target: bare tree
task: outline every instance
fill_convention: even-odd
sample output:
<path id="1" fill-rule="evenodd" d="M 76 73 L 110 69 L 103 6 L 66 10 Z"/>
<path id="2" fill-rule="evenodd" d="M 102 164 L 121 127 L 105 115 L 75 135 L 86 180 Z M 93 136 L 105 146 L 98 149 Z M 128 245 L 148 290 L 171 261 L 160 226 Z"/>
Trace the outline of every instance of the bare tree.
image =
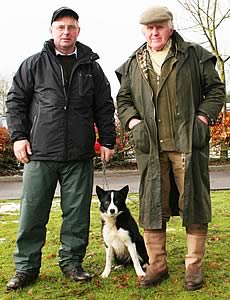
<path id="1" fill-rule="evenodd" d="M 230 20 L 230 5 L 230 1 L 227 1 L 229 5 L 227 5 L 226 1 L 220 0 L 177 0 L 180 5 L 187 10 L 192 17 L 195 26 L 199 28 L 202 32 L 206 40 L 209 44 L 212 53 L 216 56 L 217 60 L 217 68 L 222 82 L 226 83 L 225 70 L 225 64 L 230 58 L 230 54 L 225 54 L 221 52 L 219 48 L 218 33 L 221 29 L 221 28 L 227 20 Z M 224 11 L 224 6 L 226 7 Z"/>
<path id="2" fill-rule="evenodd" d="M 6 113 L 6 101 L 7 95 L 9 88 L 9 82 L 4 79 L 1 79 L 0 82 L 0 114 L 1 112 L 4 116 Z"/>
<path id="3" fill-rule="evenodd" d="M 227 54 L 220 50 L 220 40 L 218 39 L 218 35 L 226 24 L 226 22 L 230 20 L 230 0 L 176 0 L 192 17 L 194 28 L 198 29 L 202 32 L 206 42 L 208 42 L 210 48 L 212 53 L 216 56 L 217 60 L 217 69 L 220 77 L 222 81 L 226 87 L 226 73 L 225 68 L 226 64 L 230 59 L 230 49 L 227 49 L 228 53 Z M 226 102 L 222 110 L 223 117 L 222 120 L 223 124 L 225 124 L 226 110 Z M 227 157 L 227 151 L 222 151 L 221 156 Z M 226 126 L 223 126 L 223 136 L 227 135 L 226 134 Z M 223 40 L 221 45 L 223 47 Z"/>

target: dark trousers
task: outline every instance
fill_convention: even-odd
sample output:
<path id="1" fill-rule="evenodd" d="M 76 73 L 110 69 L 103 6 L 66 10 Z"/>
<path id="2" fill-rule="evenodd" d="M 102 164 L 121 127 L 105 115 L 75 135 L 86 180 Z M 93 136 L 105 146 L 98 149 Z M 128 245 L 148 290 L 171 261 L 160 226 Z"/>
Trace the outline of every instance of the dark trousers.
<path id="1" fill-rule="evenodd" d="M 60 183 L 62 219 L 60 234 L 61 247 L 59 253 L 59 265 L 63 268 L 70 268 L 80 266 L 85 255 L 88 242 L 90 219 L 90 208 L 92 195 L 93 179 L 93 162 L 90 160 L 75 162 L 32 161 L 24 166 L 23 187 L 21 202 L 19 227 L 16 246 L 16 250 L 14 256 L 16 270 L 21 271 L 39 272 L 41 264 L 42 247 L 44 246 L 46 239 L 46 226 L 48 222 L 51 207 L 56 187 L 58 182 Z"/>

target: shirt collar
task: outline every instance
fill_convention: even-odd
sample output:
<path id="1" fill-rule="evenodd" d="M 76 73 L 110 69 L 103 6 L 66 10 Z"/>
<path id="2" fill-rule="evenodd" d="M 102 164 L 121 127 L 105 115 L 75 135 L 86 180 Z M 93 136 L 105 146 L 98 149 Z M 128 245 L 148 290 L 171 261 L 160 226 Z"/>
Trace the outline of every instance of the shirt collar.
<path id="1" fill-rule="evenodd" d="M 172 42 L 171 37 L 166 44 L 161 50 L 157 51 L 153 49 L 150 48 L 148 44 L 147 45 L 148 52 L 149 51 L 153 53 L 159 53 L 165 51 L 169 51 L 170 47 L 171 49 Z"/>
<path id="2" fill-rule="evenodd" d="M 72 53 L 68 54 L 64 54 L 59 51 L 55 48 L 55 51 L 56 55 L 67 56 L 69 56 L 75 54 L 77 58 L 77 49 L 75 46 L 75 49 Z"/>

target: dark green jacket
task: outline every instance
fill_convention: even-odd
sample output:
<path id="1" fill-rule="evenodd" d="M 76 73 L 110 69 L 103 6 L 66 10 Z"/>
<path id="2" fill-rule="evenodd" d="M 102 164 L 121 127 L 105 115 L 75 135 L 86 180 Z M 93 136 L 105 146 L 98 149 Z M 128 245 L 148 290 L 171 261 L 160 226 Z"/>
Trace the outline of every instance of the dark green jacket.
<path id="1" fill-rule="evenodd" d="M 196 44 L 185 42 L 178 33 L 174 31 L 173 38 L 174 51 L 176 59 L 176 83 L 175 138 L 177 151 L 186 153 L 185 196 L 184 194 L 185 204 L 183 219 L 183 226 L 195 223 L 207 223 L 211 221 L 210 187 L 208 166 L 209 152 L 209 127 L 197 119 L 196 114 L 205 115 L 209 120 L 209 125 L 214 125 L 225 100 L 225 89 L 215 69 L 216 58 L 208 51 Z M 161 191 L 160 178 L 159 151 L 157 126 L 155 116 L 155 109 L 153 99 L 153 92 L 148 82 L 144 76 L 143 71 L 137 59 L 137 53 L 143 50 L 144 43 L 116 72 L 121 84 L 117 97 L 118 116 L 126 131 L 129 120 L 134 117 L 143 120 L 130 131 L 134 146 L 141 178 L 140 183 L 140 225 L 146 228 L 161 228 L 162 221 L 161 202 L 160 195 Z M 172 178 L 172 186 L 170 200 L 173 215 L 178 215 L 178 192 Z M 167 78 L 161 78 L 159 90 L 155 100 L 158 102 L 167 84 Z"/>

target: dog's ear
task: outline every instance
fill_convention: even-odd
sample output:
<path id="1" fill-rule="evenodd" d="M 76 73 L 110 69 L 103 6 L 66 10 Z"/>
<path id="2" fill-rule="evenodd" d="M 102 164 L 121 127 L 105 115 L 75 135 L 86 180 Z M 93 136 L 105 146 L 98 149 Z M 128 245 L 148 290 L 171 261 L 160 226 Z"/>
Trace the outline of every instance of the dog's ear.
<path id="1" fill-rule="evenodd" d="M 127 185 L 123 187 L 120 191 L 123 195 L 125 198 L 126 198 L 129 191 L 129 186 Z"/>
<path id="2" fill-rule="evenodd" d="M 99 199 L 100 199 L 104 196 L 105 192 L 100 186 L 96 185 L 96 192 Z"/>

